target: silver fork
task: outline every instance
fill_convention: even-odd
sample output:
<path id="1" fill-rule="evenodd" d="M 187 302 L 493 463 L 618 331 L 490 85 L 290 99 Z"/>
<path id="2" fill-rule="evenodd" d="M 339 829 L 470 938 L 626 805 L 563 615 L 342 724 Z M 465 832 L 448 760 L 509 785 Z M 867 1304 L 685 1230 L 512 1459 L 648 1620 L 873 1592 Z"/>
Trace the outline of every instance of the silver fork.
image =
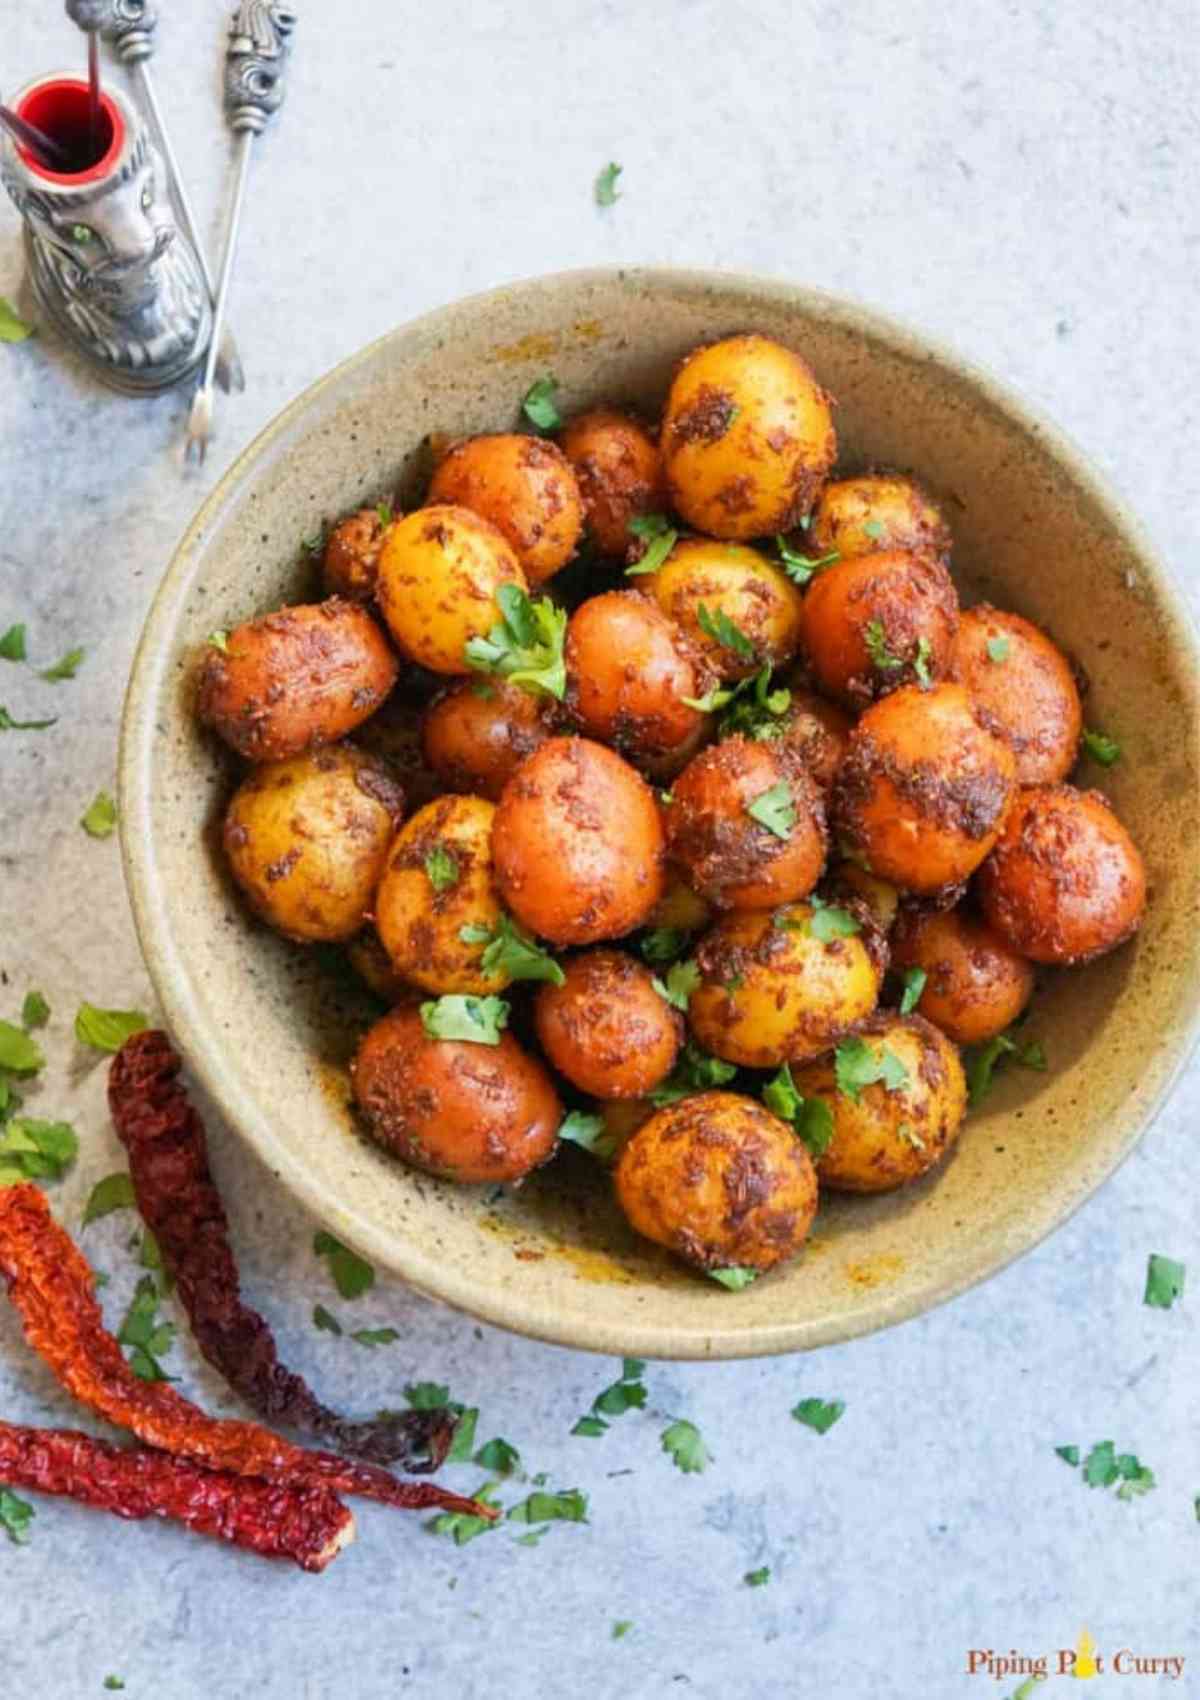
<path id="1" fill-rule="evenodd" d="M 293 9 L 274 0 L 241 0 L 232 20 L 225 76 L 225 102 L 228 121 L 237 139 L 234 166 L 234 187 L 225 232 L 215 298 L 213 331 L 203 374 L 189 413 L 185 446 L 185 462 L 203 464 L 212 433 L 214 401 L 213 388 L 219 343 L 222 336 L 245 197 L 253 142 L 282 104 L 284 96 L 283 72 L 297 15 Z"/>

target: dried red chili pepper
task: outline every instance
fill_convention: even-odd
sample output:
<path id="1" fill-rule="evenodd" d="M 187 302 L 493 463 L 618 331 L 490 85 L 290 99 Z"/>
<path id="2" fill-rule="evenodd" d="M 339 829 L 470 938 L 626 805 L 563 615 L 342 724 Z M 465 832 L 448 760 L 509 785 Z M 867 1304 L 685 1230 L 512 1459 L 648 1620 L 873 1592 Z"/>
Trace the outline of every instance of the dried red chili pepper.
<path id="1" fill-rule="evenodd" d="M 290 1559 L 309 1572 L 322 1571 L 354 1536 L 354 1515 L 325 1486 L 292 1486 L 213 1471 L 146 1447 L 122 1448 L 77 1431 L 23 1427 L 0 1422 L 0 1484 L 66 1497 L 126 1519 L 165 1517 L 182 1523 L 194 1531 L 221 1539 L 263 1556 Z"/>
<path id="2" fill-rule="evenodd" d="M 269 1422 L 328 1439 L 341 1451 L 382 1464 L 397 1462 L 414 1473 L 438 1468 L 453 1439 L 455 1416 L 446 1408 L 398 1413 L 370 1422 L 350 1422 L 319 1402 L 302 1378 L 280 1364 L 269 1324 L 241 1301 L 238 1271 L 229 1241 L 227 1217 L 209 1169 L 203 1123 L 178 1079 L 181 1063 L 165 1032 L 145 1030 L 129 1038 L 115 1057 L 109 1071 L 109 1104 L 115 1127 L 128 1153 L 138 1207 L 172 1274 L 201 1352 L 248 1404 Z"/>
<path id="3" fill-rule="evenodd" d="M 116 1425 L 130 1429 L 144 1443 L 216 1469 L 296 1486 L 321 1485 L 334 1492 L 360 1495 L 402 1508 L 436 1507 L 495 1519 L 495 1510 L 431 1484 L 399 1480 L 380 1467 L 297 1447 L 255 1423 L 210 1417 L 166 1383 L 140 1380 L 129 1367 L 115 1338 L 106 1330 L 93 1294 L 93 1273 L 69 1235 L 53 1220 L 44 1194 L 30 1182 L 0 1188 L 0 1271 L 7 1280 L 9 1297 L 21 1316 L 26 1340 L 49 1365 L 62 1385 L 84 1404 Z"/>

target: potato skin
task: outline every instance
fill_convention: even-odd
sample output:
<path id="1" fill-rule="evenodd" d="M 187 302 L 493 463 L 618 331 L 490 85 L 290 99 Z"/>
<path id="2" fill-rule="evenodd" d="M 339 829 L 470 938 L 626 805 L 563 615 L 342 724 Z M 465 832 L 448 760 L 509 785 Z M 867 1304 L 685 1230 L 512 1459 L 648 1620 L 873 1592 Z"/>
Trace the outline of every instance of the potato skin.
<path id="1" fill-rule="evenodd" d="M 348 745 L 339 745 L 252 768 L 231 799 L 223 825 L 223 843 L 233 876 L 259 916 L 283 935 L 299 941 L 339 941 L 351 938 L 362 926 L 384 866 L 391 837 L 403 814 L 403 791 L 381 763 Z"/>
<path id="2" fill-rule="evenodd" d="M 803 603 L 803 641 L 814 678 L 822 690 L 855 710 L 895 689 L 915 681 L 917 658 L 924 654 L 928 678 L 938 680 L 946 671 L 959 618 L 958 597 L 946 567 L 940 561 L 899 550 L 844 560 L 820 573 L 812 582 Z M 885 653 L 900 664 L 892 667 L 878 665 L 867 643 L 868 628 L 881 634 Z"/>
<path id="3" fill-rule="evenodd" d="M 586 524 L 598 550 L 609 557 L 623 557 L 634 542 L 628 523 L 633 519 L 665 509 L 668 505 L 658 447 L 651 435 L 633 418 L 612 408 L 596 408 L 569 420 L 560 436 L 560 444 L 575 473 L 581 495 Z"/>
<path id="4" fill-rule="evenodd" d="M 208 647 L 199 673 L 197 715 L 238 753 L 250 761 L 277 761 L 340 740 L 375 712 L 395 684 L 399 664 L 376 623 L 363 608 L 335 597 L 320 603 L 285 607 L 242 624 L 228 634 L 224 651 Z"/>
<path id="5" fill-rule="evenodd" d="M 429 504 L 446 504 L 471 510 L 500 530 L 514 551 L 531 585 L 538 585 L 562 568 L 575 552 L 583 524 L 583 504 L 574 471 L 558 445 L 538 437 L 517 434 L 479 435 L 450 445 L 434 471 L 427 498 Z"/>
<path id="6" fill-rule="evenodd" d="M 804 769 L 786 760 L 771 742 L 760 742 L 738 735 L 702 750 L 675 780 L 664 812 L 669 856 L 700 895 L 722 910 L 768 908 L 803 896 L 813 889 L 823 869 L 827 845 L 824 805 L 816 786 Z M 782 839 L 747 813 L 750 804 L 780 783 L 788 785 L 796 818 L 787 839 Z"/>
<path id="7" fill-rule="evenodd" d="M 1138 849 L 1102 793 L 1062 784 L 1020 790 L 999 840 L 978 876 L 978 894 L 986 919 L 1012 947 L 1035 962 L 1064 965 L 1084 963 L 1121 945 L 1138 930 L 1144 915 L 1147 892 L 1146 870 Z"/>
<path id="8" fill-rule="evenodd" d="M 637 1128 L 624 1144 L 614 1169 L 617 1199 L 634 1229 L 702 1271 L 735 1266 L 766 1270 L 800 1251 L 817 1210 L 817 1182 L 809 1152 L 791 1129 L 756 1100 L 730 1092 L 713 1091 L 697 1094 L 663 1109 Z"/>
<path id="9" fill-rule="evenodd" d="M 713 918 L 712 906 L 693 890 L 678 870 L 668 865 L 666 876 L 666 885 L 662 896 L 646 921 L 650 928 L 666 928 L 693 933 L 708 925 Z"/>
<path id="10" fill-rule="evenodd" d="M 322 554 L 322 578 L 327 595 L 340 596 L 350 601 L 367 602 L 373 596 L 377 578 L 379 557 L 386 528 L 379 507 L 365 507 L 335 523 L 327 537 Z"/>
<path id="11" fill-rule="evenodd" d="M 966 879 L 981 863 L 996 841 L 1014 791 L 1015 763 L 1011 748 L 991 731 L 984 715 L 958 684 L 941 684 L 927 691 L 908 686 L 878 701 L 857 723 L 834 785 L 832 814 L 837 835 L 868 862 L 871 871 L 904 890 L 931 894 Z"/>
<path id="12" fill-rule="evenodd" d="M 485 519 L 461 506 L 437 505 L 414 511 L 388 529 L 380 554 L 376 596 L 392 636 L 405 655 L 437 674 L 465 675 L 473 671 L 464 656 L 469 639 L 486 636 L 501 618 L 495 595 L 504 583 L 527 589 L 526 577 L 507 539 Z"/>
<path id="13" fill-rule="evenodd" d="M 464 681 L 448 688 L 429 705 L 421 721 L 421 737 L 424 756 L 445 790 L 475 794 L 497 802 L 504 786 L 522 761 L 554 734 L 548 700 L 498 679 Z"/>
<path id="14" fill-rule="evenodd" d="M 921 1017 L 879 1016 L 861 1026 L 857 1033 L 877 1050 L 884 1046 L 908 1068 L 909 1084 L 891 1092 L 880 1082 L 861 1088 L 858 1103 L 837 1088 L 833 1057 L 817 1060 L 793 1076 L 800 1095 L 822 1099 L 832 1109 L 835 1136 L 816 1165 L 821 1187 L 856 1193 L 886 1192 L 917 1180 L 942 1160 L 956 1140 L 966 1109 L 966 1081 L 958 1052 L 945 1035 Z"/>
<path id="15" fill-rule="evenodd" d="M 517 1181 L 554 1154 L 563 1109 L 548 1072 L 505 1031 L 497 1046 L 432 1039 L 426 1034 L 418 1006 L 394 1008 L 370 1029 L 361 1042 L 351 1069 L 354 1098 L 375 1141 L 408 1163 L 431 1173 L 466 1185 Z"/>
<path id="16" fill-rule="evenodd" d="M 812 692 L 796 686 L 791 686 L 791 704 L 781 719 L 782 735 L 778 745 L 802 764 L 823 793 L 828 794 L 845 752 L 853 723 L 841 708 Z"/>
<path id="17" fill-rule="evenodd" d="M 744 1067 L 769 1068 L 818 1056 L 875 1009 L 884 967 L 879 935 L 871 931 L 822 943 L 809 931 L 814 909 L 801 901 L 774 911 L 743 911 L 724 917 L 700 942 L 694 956 L 703 978 L 689 1000 L 688 1024 L 698 1043 L 709 1052 Z"/>
<path id="18" fill-rule="evenodd" d="M 1019 785 L 1049 784 L 1065 779 L 1075 764 L 1084 717 L 1077 683 L 1067 658 L 1041 630 L 1021 616 L 983 604 L 963 612 L 951 652 L 949 671 L 993 717 L 995 729 L 1014 750 Z M 999 641 L 1005 642 L 1008 650 L 1000 662 L 992 660 L 987 645 Z"/>
<path id="19" fill-rule="evenodd" d="M 493 875 L 491 846 L 494 806 L 483 798 L 453 795 L 440 798 L 414 814 L 393 840 L 376 896 L 375 919 L 380 938 L 397 973 L 406 980 L 439 995 L 461 993 L 484 995 L 501 992 L 510 981 L 504 972 L 485 973 L 480 966 L 483 944 L 463 942 L 459 931 L 467 926 L 495 929 L 502 911 Z M 445 850 L 460 870 L 456 884 L 438 892 L 426 871 L 426 860 L 434 850 Z"/>
<path id="20" fill-rule="evenodd" d="M 568 708 L 585 735 L 611 745 L 633 757 L 663 755 L 680 747 L 705 727 L 706 715 L 687 704 L 702 697 L 707 684 L 707 670 L 701 667 L 681 629 L 643 592 L 629 590 L 607 592 L 584 601 L 569 620 L 565 644 Z"/>
<path id="21" fill-rule="evenodd" d="M 900 971 L 914 966 L 924 970 L 927 977 L 916 1010 L 959 1045 L 984 1043 L 1009 1027 L 1032 998 L 1035 982 L 1032 964 L 1012 949 L 993 928 L 961 907 L 946 911 L 904 910 L 891 937 L 892 967 Z"/>
<path id="22" fill-rule="evenodd" d="M 738 335 L 697 349 L 683 360 L 669 388 L 659 446 L 672 504 L 690 525 L 709 536 L 740 540 L 788 531 L 805 517 L 837 454 L 830 401 L 799 354 L 759 334 Z"/>
<path id="23" fill-rule="evenodd" d="M 757 550 L 738 544 L 687 536 L 676 543 L 665 563 L 643 581 L 665 615 L 678 624 L 720 679 L 730 681 L 748 677 L 768 662 L 776 665 L 793 657 L 800 643 L 803 597 L 785 573 Z M 746 659 L 704 631 L 698 618 L 701 605 L 710 613 L 723 612 L 753 645 L 753 657 Z"/>
<path id="24" fill-rule="evenodd" d="M 827 483 L 817 501 L 806 541 L 812 554 L 822 556 L 836 549 L 843 560 L 876 552 L 899 550 L 941 558 L 948 557 L 952 541 L 949 527 L 938 505 L 914 479 L 896 473 L 875 473 Z"/>
<path id="25" fill-rule="evenodd" d="M 835 902 L 841 901 L 856 913 L 856 905 L 862 905 L 875 926 L 881 933 L 889 934 L 897 918 L 899 907 L 899 892 L 895 886 L 867 871 L 854 861 L 844 859 L 831 868 L 827 882 Z"/>
<path id="26" fill-rule="evenodd" d="M 603 1100 L 641 1098 L 664 1079 L 674 1065 L 683 1037 L 682 1018 L 655 989 L 651 972 L 626 952 L 601 948 L 573 956 L 562 964 L 566 980 L 562 986 L 540 985 L 534 1007 L 535 1030 L 542 1049 L 551 1065 L 581 1090 Z"/>
<path id="27" fill-rule="evenodd" d="M 664 892 L 664 835 L 654 795 L 638 773 L 610 749 L 583 738 L 556 738 L 548 741 L 521 765 L 505 787 L 494 819 L 493 846 L 497 884 L 506 905 L 528 929 L 557 944 L 586 944 L 619 937 L 643 924 Z"/>

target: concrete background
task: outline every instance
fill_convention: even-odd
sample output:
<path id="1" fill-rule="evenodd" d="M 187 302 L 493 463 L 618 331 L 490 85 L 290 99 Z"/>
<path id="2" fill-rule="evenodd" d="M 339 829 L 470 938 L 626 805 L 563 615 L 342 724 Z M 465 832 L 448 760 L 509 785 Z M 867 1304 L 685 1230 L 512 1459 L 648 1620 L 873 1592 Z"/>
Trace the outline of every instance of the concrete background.
<path id="1" fill-rule="evenodd" d="M 146 607 L 178 534 L 221 470 L 285 401 L 368 338 L 440 302 L 519 275 L 602 262 L 668 262 L 756 270 L 843 291 L 912 321 L 1002 374 L 1074 434 L 1139 511 L 1196 603 L 1198 255 L 1197 20 L 1190 1 L 965 5 L 597 0 L 397 8 L 386 0 L 304 6 L 284 117 L 256 160 L 234 306 L 251 387 L 219 411 L 220 437 L 202 477 L 182 478 L 177 460 L 187 396 L 132 403 L 94 387 L 47 338 L 0 350 L 0 627 L 24 619 L 39 665 L 78 643 L 88 650 L 76 681 L 54 685 L 0 662 L 0 698 L 14 714 L 58 713 L 49 733 L 0 733 L 0 1013 L 12 1017 L 31 983 L 55 1006 L 35 1112 L 73 1118 L 84 1149 L 54 1206 L 73 1225 L 92 1182 L 121 1165 L 103 1108 L 103 1075 L 70 1039 L 75 1004 L 138 1005 L 150 997 L 127 914 L 115 840 L 92 842 L 76 823 L 98 785 L 111 784 L 122 686 Z M 618 1366 L 494 1333 L 385 1282 L 352 1307 L 341 1303 L 311 1251 L 312 1224 L 218 1125 L 210 1133 L 252 1299 L 274 1320 L 285 1357 L 351 1409 L 395 1403 L 409 1376 L 444 1381 L 555 1484 L 590 1494 L 590 1524 L 555 1526 L 534 1550 L 495 1535 L 460 1550 L 403 1516 L 361 1507 L 359 1543 L 320 1580 L 160 1527 L 126 1525 L 41 1499 L 28 1548 L 0 1542 L 0 1686 L 13 1695 L 94 1696 L 111 1672 L 133 1699 L 535 1695 L 1010 1695 L 1021 1680 L 966 1675 L 969 1648 L 1052 1656 L 1088 1627 L 1101 1651 L 1188 1658 L 1183 1681 L 1103 1675 L 1095 1696 L 1200 1693 L 1196 1302 L 1162 1313 L 1141 1304 L 1147 1253 L 1196 1258 L 1195 1125 L 1200 1079 L 1194 1067 L 1123 1171 L 1052 1241 L 982 1289 L 896 1332 L 806 1357 L 728 1366 L 650 1366 L 648 1412 L 629 1412 L 598 1442 L 568 1432 Z M 228 155 L 216 97 L 226 8 L 198 0 L 163 23 L 156 75 L 206 228 L 215 229 Z M 4 17 L 4 86 L 84 57 L 55 7 L 15 0 Z M 0 1411 L 16 1421 L 78 1421 L 0 1308 Z M 1158 1490 L 1131 1505 L 1086 1489 L 1053 1448 L 1109 1438 L 1157 1471 Z M 111 1276 L 104 1307 L 119 1319 L 136 1277 L 126 1214 L 87 1229 L 86 1251 Z M 697 1422 L 715 1458 L 704 1475 L 679 1475 L 657 1445 L 668 1414 Z M 372 1353 L 312 1329 L 318 1299 L 353 1326 L 394 1324 L 404 1342 Z M 212 1409 L 232 1407 L 182 1334 L 168 1365 Z M 846 1399 L 846 1417 L 824 1438 L 793 1423 L 788 1408 L 809 1394 Z M 16 215 L 0 207 L 0 293 L 17 296 L 23 267 Z M 598 211 L 591 183 L 610 158 L 625 166 L 618 205 Z M 770 1585 L 749 1589 L 743 1573 L 766 1563 Z"/>

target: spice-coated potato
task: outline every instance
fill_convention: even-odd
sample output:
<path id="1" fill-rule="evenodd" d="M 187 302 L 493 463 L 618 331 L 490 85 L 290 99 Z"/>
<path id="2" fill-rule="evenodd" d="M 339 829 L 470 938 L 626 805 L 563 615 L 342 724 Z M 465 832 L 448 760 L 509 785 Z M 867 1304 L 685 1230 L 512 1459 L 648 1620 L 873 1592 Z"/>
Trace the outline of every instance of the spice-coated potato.
<path id="1" fill-rule="evenodd" d="M 853 709 L 915 680 L 927 684 L 945 673 L 959 617 L 957 593 L 947 570 L 940 561 L 899 550 L 844 560 L 820 573 L 812 582 L 803 604 L 803 641 L 814 677 L 820 688 Z"/>
<path id="2" fill-rule="evenodd" d="M 537 1037 L 546 1057 L 557 1070 L 581 1090 L 602 1099 L 640 1098 L 660 1083 L 673 1068 L 683 1037 L 683 1020 L 656 989 L 650 971 L 627 953 L 613 949 L 597 949 L 574 956 L 562 963 L 566 982 L 560 986 L 545 984 L 538 989 L 534 1012 Z"/>
<path id="3" fill-rule="evenodd" d="M 991 715 L 994 728 L 1014 748 L 1018 784 L 1025 785 L 1052 783 L 1064 779 L 1076 762 L 1082 725 L 1082 703 L 1069 661 L 1038 627 L 1018 615 L 981 605 L 964 612 L 951 651 L 949 671 Z"/>
<path id="4" fill-rule="evenodd" d="M 879 931 L 888 934 L 896 920 L 899 908 L 899 892 L 894 885 L 871 873 L 854 861 L 844 859 L 831 869 L 828 882 L 835 899 L 852 905 L 862 904 Z"/>
<path id="5" fill-rule="evenodd" d="M 339 740 L 368 718 L 386 698 L 397 678 L 397 661 L 376 622 L 360 607 L 335 597 L 321 603 L 286 607 L 238 626 L 226 636 L 223 649 L 208 647 L 200 673 L 197 706 L 199 718 L 250 761 L 276 761 Z"/>
<path id="6" fill-rule="evenodd" d="M 984 718 L 960 685 L 941 684 L 927 691 L 909 686 L 880 700 L 862 716 L 852 734 L 834 785 L 833 816 L 838 836 L 879 875 L 907 892 L 932 893 L 966 879 L 981 863 L 996 841 L 1014 790 L 1014 758 L 1011 748 L 989 730 Z"/>
<path id="7" fill-rule="evenodd" d="M 1138 849 L 1102 793 L 1060 784 L 1019 791 L 997 845 L 979 873 L 978 888 L 984 915 L 1013 948 L 1036 962 L 1066 965 L 1085 962 L 1120 945 L 1137 931 L 1143 917 L 1146 899 L 1146 871 Z"/>
<path id="8" fill-rule="evenodd" d="M 484 995 L 501 991 L 508 983 L 508 975 L 500 970 L 485 972 L 480 963 L 484 943 L 464 941 L 460 935 L 464 927 L 495 931 L 500 918 L 500 902 L 493 875 L 491 841 L 495 805 L 479 797 L 445 796 L 425 806 L 407 822 L 393 842 L 376 896 L 375 915 L 379 936 L 397 972 L 408 981 L 438 994 L 465 993 Z"/>
<path id="9" fill-rule="evenodd" d="M 916 481 L 899 474 L 868 474 L 830 482 L 824 487 L 814 509 L 807 542 L 818 557 L 836 550 L 844 560 L 882 550 L 900 550 L 940 557 L 948 555 L 952 541 L 949 526 L 937 505 Z"/>
<path id="10" fill-rule="evenodd" d="M 958 1044 L 967 1045 L 985 1042 L 1007 1029 L 1026 1006 L 1034 991 L 1034 973 L 1031 963 L 1012 949 L 989 924 L 957 907 L 947 911 L 905 910 L 890 939 L 892 966 L 897 969 L 920 968 L 926 977 L 916 1010 Z"/>
<path id="11" fill-rule="evenodd" d="M 677 870 L 668 866 L 665 889 L 661 898 L 648 918 L 647 925 L 652 928 L 663 928 L 686 932 L 698 931 L 711 921 L 713 914 L 710 904 L 691 887 Z"/>
<path id="12" fill-rule="evenodd" d="M 629 521 L 666 508 L 667 503 L 658 448 L 653 438 L 635 419 L 610 408 L 596 408 L 569 421 L 560 435 L 561 448 L 573 467 L 582 498 L 586 524 L 598 550 L 606 556 L 623 557 L 633 542 Z"/>
<path id="13" fill-rule="evenodd" d="M 530 584 L 538 585 L 563 567 L 576 550 L 583 524 L 583 506 L 574 471 L 563 453 L 554 443 L 529 435 L 499 434 L 472 437 L 451 446 L 435 468 L 427 499 L 430 504 L 447 504 L 471 510 L 493 524 L 512 546 Z"/>
<path id="14" fill-rule="evenodd" d="M 471 638 L 486 637 L 502 618 L 495 596 L 503 584 L 526 590 L 526 577 L 507 539 L 487 520 L 462 507 L 441 505 L 416 510 L 389 528 L 381 548 L 376 595 L 393 638 L 408 657 L 438 674 L 470 674 L 464 651 Z"/>
<path id="15" fill-rule="evenodd" d="M 666 616 L 678 623 L 722 680 L 738 680 L 758 671 L 767 662 L 778 664 L 794 655 L 799 644 L 803 603 L 802 595 L 785 573 L 758 551 L 742 545 L 687 536 L 676 543 L 664 564 L 643 581 Z M 753 648 L 749 656 L 712 635 L 713 615 L 725 615 Z"/>
<path id="16" fill-rule="evenodd" d="M 789 1126 L 754 1099 L 722 1090 L 696 1094 L 663 1109 L 641 1125 L 624 1144 L 615 1168 L 616 1196 L 636 1231 L 702 1270 L 737 1267 L 765 1270 L 798 1253 L 807 1236 L 818 1204 L 816 1178 L 808 1151 Z"/>
<path id="17" fill-rule="evenodd" d="M 814 693 L 798 687 L 791 687 L 791 703 L 780 721 L 781 732 L 780 745 L 801 762 L 823 793 L 828 793 L 844 754 L 853 722 L 839 707 Z"/>
<path id="18" fill-rule="evenodd" d="M 351 1068 L 354 1098 L 376 1142 L 409 1163 L 438 1176 L 464 1183 L 503 1183 L 518 1180 L 553 1155 L 563 1110 L 548 1072 L 505 1031 L 497 1046 L 437 1039 L 427 1035 L 418 1005 L 393 1009 L 366 1033 Z"/>
<path id="19" fill-rule="evenodd" d="M 824 1058 L 793 1074 L 796 1088 L 804 1098 L 819 1098 L 830 1107 L 834 1124 L 833 1139 L 816 1164 L 821 1186 L 856 1193 L 882 1193 L 916 1180 L 940 1162 L 956 1140 L 967 1102 L 964 1072 L 956 1047 L 936 1028 L 918 1016 L 878 1016 L 864 1024 L 854 1036 L 878 1059 L 886 1052 L 902 1066 L 908 1079 L 893 1090 L 882 1080 L 857 1087 L 857 1098 L 838 1087 L 834 1058 Z"/>
<path id="20" fill-rule="evenodd" d="M 664 835 L 654 794 L 636 771 L 607 747 L 581 738 L 555 738 L 546 743 L 522 764 L 505 788 L 497 808 L 492 840 L 496 877 L 504 902 L 526 927 L 558 944 L 586 944 L 619 937 L 644 923 L 664 891 Z"/>
<path id="21" fill-rule="evenodd" d="M 688 1022 L 695 1039 L 707 1051 L 740 1066 L 766 1068 L 819 1055 L 876 1007 L 882 970 L 878 937 L 869 931 L 824 941 L 812 934 L 813 907 L 797 902 L 776 911 L 741 911 L 725 917 L 701 940 L 694 957 L 703 978 L 689 999 Z"/>
<path id="22" fill-rule="evenodd" d="M 571 617 L 566 634 L 567 705 L 585 735 L 610 744 L 633 757 L 673 752 L 704 729 L 706 714 L 689 705 L 703 696 L 708 675 L 680 628 L 640 591 L 609 591 L 584 602 Z"/>
<path id="23" fill-rule="evenodd" d="M 497 801 L 506 783 L 521 762 L 554 733 L 548 699 L 497 679 L 478 679 L 454 684 L 430 704 L 422 719 L 421 736 L 425 757 L 445 789 L 478 795 Z"/>
<path id="24" fill-rule="evenodd" d="M 804 519 L 836 456 L 836 438 L 829 399 L 799 354 L 760 335 L 739 335 L 695 350 L 681 364 L 671 386 L 663 416 L 660 449 L 672 504 L 692 527 L 715 538 L 746 539 L 787 531 Z"/>
<path id="25" fill-rule="evenodd" d="M 824 806 L 819 791 L 804 769 L 781 756 L 774 743 L 733 736 L 701 751 L 672 784 L 671 798 L 664 809 L 669 855 L 696 891 L 719 908 L 745 909 L 766 908 L 804 896 L 816 885 L 824 865 L 827 843 Z"/>
<path id="26" fill-rule="evenodd" d="M 384 866 L 391 837 L 403 814 L 403 792 L 379 761 L 345 744 L 253 767 L 232 798 L 224 820 L 223 841 L 233 875 L 258 914 L 284 935 L 297 940 L 339 941 L 351 938 L 362 926 Z"/>
<path id="27" fill-rule="evenodd" d="M 336 523 L 327 537 L 322 554 L 322 576 L 326 593 L 355 601 L 368 601 L 374 593 L 383 538 L 388 525 L 392 522 L 387 510 L 375 506 L 363 508 Z"/>

